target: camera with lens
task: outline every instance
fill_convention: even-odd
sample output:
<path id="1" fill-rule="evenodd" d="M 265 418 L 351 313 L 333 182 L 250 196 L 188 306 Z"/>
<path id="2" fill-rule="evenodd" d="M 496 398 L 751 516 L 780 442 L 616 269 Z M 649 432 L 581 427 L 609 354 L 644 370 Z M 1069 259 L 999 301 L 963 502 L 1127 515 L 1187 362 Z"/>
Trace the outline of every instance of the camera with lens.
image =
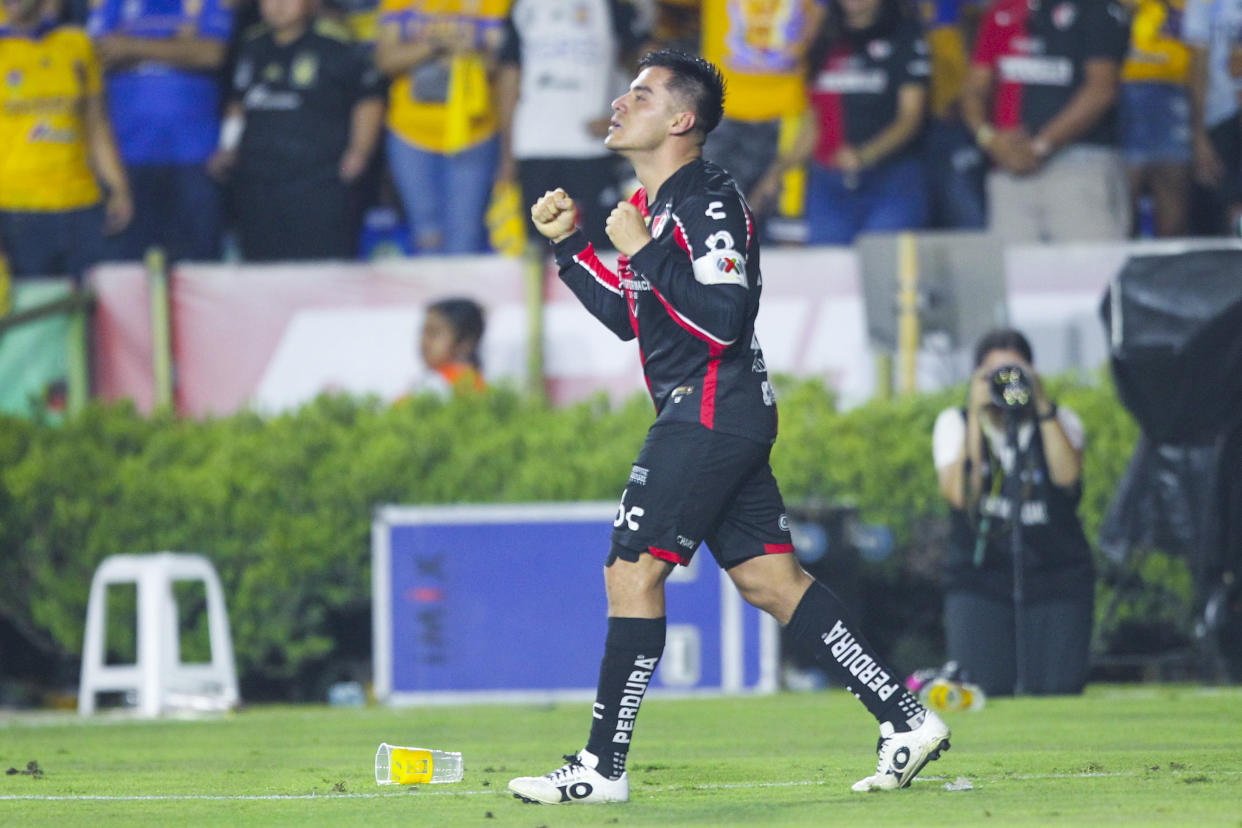
<path id="1" fill-rule="evenodd" d="M 992 404 L 1004 411 L 1016 413 L 1025 411 L 1033 406 L 1034 398 L 1032 381 L 1026 372 L 1018 365 L 1004 365 L 994 370 L 989 377 L 988 385 Z"/>

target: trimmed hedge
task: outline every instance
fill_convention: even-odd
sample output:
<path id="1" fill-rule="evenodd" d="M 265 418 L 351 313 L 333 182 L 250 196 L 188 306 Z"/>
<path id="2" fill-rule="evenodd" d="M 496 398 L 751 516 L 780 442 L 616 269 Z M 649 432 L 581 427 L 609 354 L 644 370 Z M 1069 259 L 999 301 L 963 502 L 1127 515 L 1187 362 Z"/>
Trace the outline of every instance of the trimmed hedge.
<path id="1" fill-rule="evenodd" d="M 80 652 L 89 580 L 100 559 L 113 553 L 170 550 L 201 552 L 212 558 L 224 582 L 244 691 L 255 696 L 320 697 L 325 683 L 344 677 L 369 678 L 370 519 L 376 505 L 610 499 L 617 497 L 653 414 L 642 396 L 614 408 L 601 399 L 558 409 L 503 389 L 447 401 L 421 396 L 391 407 L 372 400 L 326 395 L 296 411 L 266 418 L 250 413 L 202 421 L 140 416 L 130 405 L 95 405 L 58 426 L 0 417 L 0 612 L 31 641 L 71 659 Z M 867 622 L 906 670 L 940 659 L 934 580 L 936 558 L 946 519 L 930 458 L 930 428 L 940 409 L 961 399 L 961 389 L 875 402 L 841 413 L 819 382 L 781 382 L 781 434 L 772 461 L 788 503 L 854 504 L 862 520 L 892 528 L 897 549 L 884 563 L 868 566 Z M 1089 434 L 1083 519 L 1092 538 L 1138 433 L 1106 382 L 1096 387 L 1053 383 L 1060 400 L 1082 414 Z M 911 588 L 933 595 L 914 615 L 901 608 Z"/>

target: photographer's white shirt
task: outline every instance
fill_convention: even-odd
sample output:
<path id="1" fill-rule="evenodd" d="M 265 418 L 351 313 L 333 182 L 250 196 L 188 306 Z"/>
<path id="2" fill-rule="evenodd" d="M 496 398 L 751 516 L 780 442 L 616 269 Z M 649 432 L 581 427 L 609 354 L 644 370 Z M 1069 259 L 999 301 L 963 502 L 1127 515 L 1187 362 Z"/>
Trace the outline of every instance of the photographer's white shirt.
<path id="1" fill-rule="evenodd" d="M 942 411 L 936 419 L 932 437 L 933 459 L 936 470 L 940 470 L 950 465 L 960 457 L 966 438 L 966 417 L 961 408 L 951 407 Z M 1085 443 L 1085 431 L 1080 417 L 1071 409 L 1065 406 L 1058 406 L 1057 418 L 1069 442 L 1074 449 L 1081 452 Z M 982 423 L 984 433 L 994 456 L 1000 458 L 1003 469 L 1008 470 L 1012 467 L 1012 452 L 1007 445 L 1004 431 L 996 429 L 986 417 Z M 1030 443 L 1034 430 L 1034 424 L 1028 420 L 1021 425 L 1018 432 L 1019 445 L 1024 448 Z"/>

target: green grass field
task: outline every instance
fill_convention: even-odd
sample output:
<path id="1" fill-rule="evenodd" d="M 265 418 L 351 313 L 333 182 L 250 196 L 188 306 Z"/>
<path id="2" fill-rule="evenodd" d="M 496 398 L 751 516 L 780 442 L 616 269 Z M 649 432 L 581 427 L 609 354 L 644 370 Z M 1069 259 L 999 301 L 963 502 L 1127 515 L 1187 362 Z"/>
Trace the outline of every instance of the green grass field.
<path id="1" fill-rule="evenodd" d="M 564 807 L 523 805 L 506 793 L 507 778 L 550 771 L 584 743 L 590 704 L 388 708 L 255 707 L 219 719 L 143 722 L 107 718 L 84 722 L 71 715 L 0 715 L 0 769 L 15 769 L 0 779 L 0 825 L 398 825 L 409 826 L 726 825 L 971 826 L 1117 825 L 1242 826 L 1242 687 L 1095 686 L 1082 698 L 991 700 L 983 711 L 950 714 L 953 748 L 904 791 L 856 795 L 848 785 L 873 770 L 876 728 L 859 703 L 841 691 L 748 698 L 646 701 L 630 762 L 631 800 L 628 804 Z M 466 777 L 458 784 L 381 788 L 374 783 L 372 758 L 380 741 L 463 751 Z M 959 776 L 971 781 L 971 790 L 946 790 Z"/>

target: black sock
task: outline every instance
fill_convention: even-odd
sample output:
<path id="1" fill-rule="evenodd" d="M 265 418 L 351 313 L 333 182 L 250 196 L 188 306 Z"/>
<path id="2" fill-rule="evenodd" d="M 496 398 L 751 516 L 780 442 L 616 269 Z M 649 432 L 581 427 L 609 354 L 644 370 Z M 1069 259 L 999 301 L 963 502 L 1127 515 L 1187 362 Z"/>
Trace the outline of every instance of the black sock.
<path id="1" fill-rule="evenodd" d="M 808 589 L 795 611 L 788 625 L 791 636 L 825 670 L 832 681 L 845 687 L 857 697 L 880 723 L 890 722 L 897 731 L 908 731 L 919 724 L 924 708 L 858 632 L 841 601 L 824 585 L 817 581 Z"/>
<path id="2" fill-rule="evenodd" d="M 625 763 L 639 706 L 665 647 L 666 618 L 610 618 L 593 711 L 594 717 L 586 750 L 599 757 L 598 772 L 612 779 L 619 778 L 625 770 Z"/>

